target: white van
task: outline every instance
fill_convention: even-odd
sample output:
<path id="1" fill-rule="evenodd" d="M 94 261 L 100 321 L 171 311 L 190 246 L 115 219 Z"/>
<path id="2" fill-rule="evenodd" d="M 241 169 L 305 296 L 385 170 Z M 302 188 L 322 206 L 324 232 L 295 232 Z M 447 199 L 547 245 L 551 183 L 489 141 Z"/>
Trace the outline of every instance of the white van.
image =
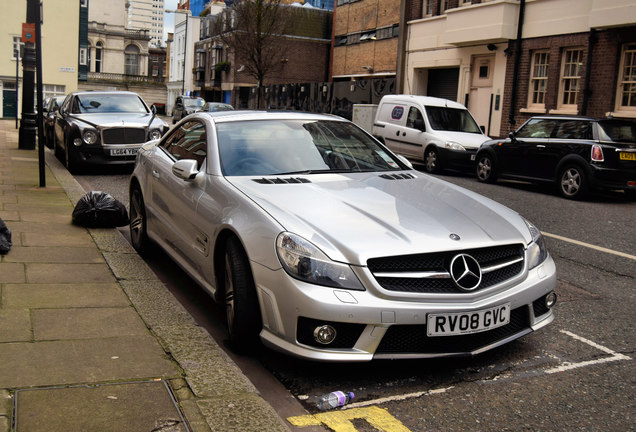
<path id="1" fill-rule="evenodd" d="M 461 104 L 445 99 L 425 96 L 407 95 L 386 95 L 381 99 L 376 115 L 373 127 L 373 135 L 393 151 L 410 159 L 424 162 L 426 170 L 432 174 L 443 169 L 472 170 L 476 152 L 482 143 L 490 139 L 482 131 L 468 110 Z"/>

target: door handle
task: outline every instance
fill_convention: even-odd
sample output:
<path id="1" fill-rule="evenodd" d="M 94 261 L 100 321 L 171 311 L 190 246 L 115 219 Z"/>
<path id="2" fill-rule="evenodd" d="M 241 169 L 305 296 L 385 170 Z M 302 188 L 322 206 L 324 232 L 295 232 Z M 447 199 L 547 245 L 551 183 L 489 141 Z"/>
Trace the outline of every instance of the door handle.
<path id="1" fill-rule="evenodd" d="M 546 148 L 546 146 L 544 145 L 538 145 L 535 147 L 539 148 L 543 149 L 541 148 Z"/>

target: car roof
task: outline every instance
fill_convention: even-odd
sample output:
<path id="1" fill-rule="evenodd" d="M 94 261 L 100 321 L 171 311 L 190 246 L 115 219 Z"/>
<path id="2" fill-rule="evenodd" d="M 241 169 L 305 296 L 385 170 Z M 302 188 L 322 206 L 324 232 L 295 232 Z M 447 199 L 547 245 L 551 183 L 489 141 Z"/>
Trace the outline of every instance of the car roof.
<path id="1" fill-rule="evenodd" d="M 458 102 L 447 99 L 429 96 L 415 95 L 384 95 L 380 103 L 408 103 L 406 102 L 417 103 L 426 106 L 445 107 L 459 109 L 466 109 L 466 107 Z"/>
<path id="2" fill-rule="evenodd" d="M 73 92 L 70 94 L 75 95 L 85 95 L 106 94 L 127 94 L 139 96 L 138 93 L 130 91 L 109 90 L 99 91 L 87 90 L 83 90 L 85 91 L 79 91 Z"/>
<path id="3" fill-rule="evenodd" d="M 330 114 L 323 114 L 303 112 L 293 111 L 267 111 L 245 110 L 235 110 L 231 111 L 205 112 L 194 113 L 195 116 L 205 116 L 216 122 L 244 121 L 257 120 L 291 120 L 295 119 L 310 120 L 328 120 L 347 121 L 341 117 Z"/>
<path id="4" fill-rule="evenodd" d="M 596 122 L 601 121 L 605 122 L 610 121 L 622 122 L 627 121 L 632 121 L 631 119 L 608 117 L 604 117 L 597 118 L 585 116 L 569 115 L 543 115 L 541 116 L 533 116 L 529 119 L 556 120 L 554 119 L 563 120 L 569 120 L 590 121 L 594 121 Z"/>

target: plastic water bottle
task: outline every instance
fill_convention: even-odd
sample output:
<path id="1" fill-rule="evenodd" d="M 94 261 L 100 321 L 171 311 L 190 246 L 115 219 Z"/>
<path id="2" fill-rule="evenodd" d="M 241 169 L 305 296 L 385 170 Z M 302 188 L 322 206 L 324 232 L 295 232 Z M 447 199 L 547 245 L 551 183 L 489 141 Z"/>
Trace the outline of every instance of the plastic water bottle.
<path id="1" fill-rule="evenodd" d="M 323 395 L 319 397 L 316 404 L 319 410 L 324 411 L 332 409 L 343 406 L 351 401 L 354 397 L 354 392 L 349 392 L 336 391 Z"/>

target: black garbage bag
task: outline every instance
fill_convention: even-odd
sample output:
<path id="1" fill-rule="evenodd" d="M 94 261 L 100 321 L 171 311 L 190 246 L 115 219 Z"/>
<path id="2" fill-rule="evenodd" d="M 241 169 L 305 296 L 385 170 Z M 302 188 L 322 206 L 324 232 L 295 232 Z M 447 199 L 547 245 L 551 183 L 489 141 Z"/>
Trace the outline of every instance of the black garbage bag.
<path id="1" fill-rule="evenodd" d="M 8 253 L 12 245 L 12 241 L 11 232 L 2 219 L 0 219 L 0 254 L 4 255 Z"/>
<path id="2" fill-rule="evenodd" d="M 126 225 L 129 221 L 127 210 L 123 204 L 108 193 L 97 191 L 91 191 L 82 197 L 75 206 L 72 216 L 73 224 L 91 228 L 112 228 Z"/>

